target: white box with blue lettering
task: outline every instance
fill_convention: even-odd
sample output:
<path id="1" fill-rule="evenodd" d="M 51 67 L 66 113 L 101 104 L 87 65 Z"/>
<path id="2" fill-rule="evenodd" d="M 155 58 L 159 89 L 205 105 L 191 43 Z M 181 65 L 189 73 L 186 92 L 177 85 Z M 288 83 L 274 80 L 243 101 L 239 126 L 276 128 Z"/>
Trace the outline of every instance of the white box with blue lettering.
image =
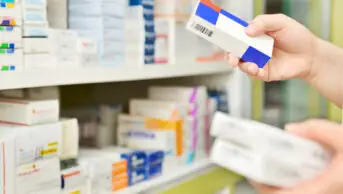
<path id="1" fill-rule="evenodd" d="M 250 37 L 245 33 L 245 29 L 249 24 L 236 16 L 226 11 L 215 5 L 209 0 L 200 0 L 197 5 L 188 23 L 186 28 L 190 31 L 216 45 L 235 56 L 239 57 L 243 61 L 257 64 L 259 68 L 263 68 L 268 62 L 271 59 L 274 45 L 274 39 L 267 35 L 263 35 L 256 37 Z"/>

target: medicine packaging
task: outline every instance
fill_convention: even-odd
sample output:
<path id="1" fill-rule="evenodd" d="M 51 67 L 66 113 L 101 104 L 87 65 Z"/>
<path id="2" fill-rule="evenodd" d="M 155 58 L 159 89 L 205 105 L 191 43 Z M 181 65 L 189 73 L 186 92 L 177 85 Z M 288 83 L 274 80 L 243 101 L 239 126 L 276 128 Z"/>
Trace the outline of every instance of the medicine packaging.
<path id="1" fill-rule="evenodd" d="M 57 86 L 53 86 L 51 87 L 47 87 L 29 88 L 24 90 L 25 94 L 25 98 L 33 99 L 38 100 L 56 99 L 60 99 L 60 94 L 59 87 Z"/>
<path id="2" fill-rule="evenodd" d="M 25 100 L 9 99 L 3 98 L 5 99 L 0 99 L 0 121 L 12 124 L 23 125 L 33 125 L 37 124 L 53 122 L 57 122 L 59 117 L 59 100 Z"/>
<path id="3" fill-rule="evenodd" d="M 45 9 L 31 9 L 23 8 L 23 19 L 24 23 L 29 22 L 43 22 L 47 21 L 47 10 Z"/>
<path id="4" fill-rule="evenodd" d="M 77 158 L 78 154 L 79 146 L 79 129 L 77 119 L 73 118 L 74 119 L 61 119 L 62 131 L 62 140 L 63 138 L 61 149 L 61 154 L 60 159 L 62 160 L 66 160 L 70 159 Z"/>
<path id="5" fill-rule="evenodd" d="M 66 0 L 49 0 L 47 3 L 48 17 L 48 21 L 49 25 L 51 28 L 60 29 L 67 29 L 68 27 L 68 1 Z"/>
<path id="6" fill-rule="evenodd" d="M 0 194 L 13 193 L 15 193 L 16 184 L 15 183 L 15 176 L 16 172 L 15 163 L 15 147 L 14 136 L 9 135 L 7 136 L 1 136 L 0 141 L 1 150 L 0 151 L 0 172 L 2 175 L 0 179 Z"/>
<path id="7" fill-rule="evenodd" d="M 331 158 L 330 153 L 317 143 L 293 135 L 271 126 L 253 121 L 236 118 L 218 112 L 215 116 L 212 125 L 211 134 L 217 138 L 212 149 L 211 158 L 212 162 L 219 165 L 234 171 L 253 180 L 273 186 L 284 187 L 291 187 L 302 182 L 310 179 L 317 175 L 326 168 Z"/>
<path id="8" fill-rule="evenodd" d="M 90 188 L 93 193 L 110 193 L 119 189 L 124 188 L 128 186 L 128 164 L 126 160 L 119 158 L 116 154 L 109 151 L 104 150 L 86 149 L 81 149 L 80 154 L 80 163 L 87 172 L 87 177 L 90 183 Z"/>
<path id="9" fill-rule="evenodd" d="M 47 5 L 47 0 L 21 0 L 21 4 L 24 10 L 25 9 L 46 9 Z"/>
<path id="10" fill-rule="evenodd" d="M 21 48 L 22 30 L 20 27 L 14 26 L 0 26 L 0 37 L 1 43 L 4 42 L 9 42 L 17 44 L 15 45 L 16 47 L 14 48 Z"/>
<path id="11" fill-rule="evenodd" d="M 138 134 L 145 136 L 148 134 L 143 135 L 145 130 L 146 131 L 151 130 L 149 135 L 146 137 L 154 137 L 153 132 L 155 129 L 157 135 L 158 131 L 165 131 L 171 135 L 174 134 L 175 140 L 174 144 L 175 146 L 172 155 L 176 154 L 177 157 L 183 154 L 183 136 L 182 121 L 180 120 L 175 121 L 169 120 L 157 119 L 138 116 L 133 116 L 121 114 L 118 119 L 119 123 L 118 128 L 118 143 L 122 143 L 127 144 L 128 142 L 128 136 L 130 140 L 132 138 L 129 136 L 135 136 Z M 135 131 L 137 130 L 137 134 L 136 132 L 131 134 L 130 131 Z M 151 139 L 152 142 L 158 139 Z M 160 140 L 160 144 L 164 141 Z M 138 132 L 141 130 L 142 132 Z M 158 133 L 161 134 L 163 133 Z"/>
<path id="12" fill-rule="evenodd" d="M 16 193 L 21 194 L 34 193 L 46 190 L 49 188 L 61 188 L 61 178 L 59 160 L 58 158 L 51 158 L 42 160 L 32 163 L 22 165 L 17 167 L 16 178 L 16 185 L 21 185 L 16 187 Z"/>
<path id="13" fill-rule="evenodd" d="M 61 188 L 63 192 L 68 193 L 68 191 L 76 190 L 80 190 L 84 192 L 85 192 L 86 186 L 86 176 L 87 178 L 86 171 L 79 166 L 78 166 L 71 168 L 62 170 L 61 173 Z"/>
<path id="14" fill-rule="evenodd" d="M 124 17 L 125 13 L 125 8 L 127 1 L 123 0 L 109 1 L 102 0 L 96 1 L 85 1 L 71 0 L 68 7 L 69 13 L 69 17 L 80 16 L 99 16 L 105 15 L 115 17 Z"/>
<path id="15" fill-rule="evenodd" d="M 0 132 L 1 137 L 12 136 L 14 137 L 15 151 L 16 158 L 15 165 L 21 165 L 40 160 L 44 160 L 48 158 L 59 158 L 61 151 L 62 138 L 61 129 L 61 124 L 58 122 L 54 123 L 44 124 L 39 125 L 29 126 L 24 126 L 1 124 L 0 127 L 1 131 Z"/>
<path id="16" fill-rule="evenodd" d="M 44 21 L 42 22 L 25 22 L 27 23 L 23 24 L 22 30 L 23 28 L 23 38 L 35 37 L 36 38 L 47 38 L 49 34 L 48 29 L 48 23 Z"/>
<path id="17" fill-rule="evenodd" d="M 11 53 L 7 54 L 0 54 L 0 60 L 1 62 L 0 67 L 0 71 L 12 71 L 19 70 L 23 68 L 23 51 L 20 49 L 1 49 L 0 52 L 6 50 L 6 51 Z"/>
<path id="18" fill-rule="evenodd" d="M 188 30 L 222 48 L 227 52 L 229 52 L 247 62 L 251 62 L 257 64 L 259 68 L 263 68 L 272 57 L 274 43 L 274 39 L 268 35 L 264 35 L 257 37 L 250 37 L 245 33 L 245 29 L 249 24 L 236 16 L 222 9 L 218 6 L 214 4 L 209 0 L 199 0 L 197 5 L 187 25 Z"/>

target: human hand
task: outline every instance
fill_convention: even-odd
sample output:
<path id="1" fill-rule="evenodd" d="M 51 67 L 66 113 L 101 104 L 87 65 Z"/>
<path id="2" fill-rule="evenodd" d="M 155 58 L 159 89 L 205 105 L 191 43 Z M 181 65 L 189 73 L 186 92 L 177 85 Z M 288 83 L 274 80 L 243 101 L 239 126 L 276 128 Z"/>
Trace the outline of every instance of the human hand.
<path id="1" fill-rule="evenodd" d="M 241 62 L 238 57 L 236 57 L 229 53 L 228 55 L 228 59 L 231 63 L 233 67 L 239 67 L 244 72 L 251 76 L 252 78 L 265 81 L 271 81 L 284 80 L 294 78 L 301 78 L 306 79 L 310 77 L 313 65 L 314 57 L 316 54 L 318 38 L 311 33 L 308 29 L 296 21 L 282 14 L 274 14 L 270 15 L 260 15 L 253 20 L 245 30 L 247 35 L 254 37 L 267 34 L 275 39 L 273 55 L 270 61 L 263 69 L 259 69 L 257 65 L 252 63 Z"/>
<path id="2" fill-rule="evenodd" d="M 326 171 L 314 179 L 301 184 L 293 188 L 286 189 L 271 187 L 252 182 L 251 184 L 255 187 L 259 194 L 343 194 L 343 181 L 342 177 L 343 171 L 343 126 L 335 123 L 323 120 L 311 120 L 301 123 L 288 125 L 286 128 L 289 132 L 294 134 L 317 142 L 328 148 L 333 154 L 333 158 Z"/>

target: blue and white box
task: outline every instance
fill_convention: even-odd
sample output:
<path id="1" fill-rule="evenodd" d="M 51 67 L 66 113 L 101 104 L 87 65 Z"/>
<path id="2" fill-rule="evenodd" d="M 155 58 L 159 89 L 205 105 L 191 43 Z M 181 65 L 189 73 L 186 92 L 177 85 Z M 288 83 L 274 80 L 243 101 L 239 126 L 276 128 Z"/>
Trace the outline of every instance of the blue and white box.
<path id="1" fill-rule="evenodd" d="M 245 29 L 249 24 L 232 14 L 211 3 L 211 0 L 200 0 L 197 5 L 188 23 L 186 28 L 190 31 L 216 45 L 228 52 L 238 57 L 243 61 L 257 64 L 259 68 L 263 68 L 272 57 L 274 42 L 273 38 L 267 35 L 262 35 L 258 37 L 250 37 L 245 33 Z"/>
<path id="2" fill-rule="evenodd" d="M 115 153 L 120 155 L 120 158 L 127 160 L 128 164 L 128 169 L 130 172 L 137 169 L 145 169 L 147 165 L 147 160 L 146 153 L 143 151 L 136 150 L 127 148 L 117 147 L 107 147 L 103 150 Z"/>

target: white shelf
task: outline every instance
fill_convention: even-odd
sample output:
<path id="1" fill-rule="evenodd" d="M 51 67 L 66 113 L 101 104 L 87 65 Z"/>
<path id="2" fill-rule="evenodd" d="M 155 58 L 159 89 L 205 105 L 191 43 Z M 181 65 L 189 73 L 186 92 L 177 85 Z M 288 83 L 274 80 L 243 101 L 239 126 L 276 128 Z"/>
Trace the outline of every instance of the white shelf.
<path id="1" fill-rule="evenodd" d="M 62 69 L 44 69 L 26 70 L 10 72 L 0 72 L 0 90 L 11 89 L 36 87 L 62 85 L 88 84 L 91 83 L 118 82 L 140 80 L 145 80 L 163 78 L 179 77 L 188 76 L 200 75 L 229 72 L 231 69 L 230 65 L 226 62 L 219 62 L 213 63 L 186 64 L 168 65 L 152 65 L 141 67 L 90 67 L 84 68 Z"/>
<path id="2" fill-rule="evenodd" d="M 195 173 L 206 169 L 212 166 L 212 165 L 208 159 L 203 159 L 205 160 L 198 161 L 191 165 L 178 168 L 174 170 L 170 173 L 163 174 L 163 175 L 154 179 L 146 181 L 119 191 L 115 192 L 115 194 L 134 194 L 154 188 L 157 188 L 164 185 L 179 179 L 181 179 L 193 173 Z"/>

